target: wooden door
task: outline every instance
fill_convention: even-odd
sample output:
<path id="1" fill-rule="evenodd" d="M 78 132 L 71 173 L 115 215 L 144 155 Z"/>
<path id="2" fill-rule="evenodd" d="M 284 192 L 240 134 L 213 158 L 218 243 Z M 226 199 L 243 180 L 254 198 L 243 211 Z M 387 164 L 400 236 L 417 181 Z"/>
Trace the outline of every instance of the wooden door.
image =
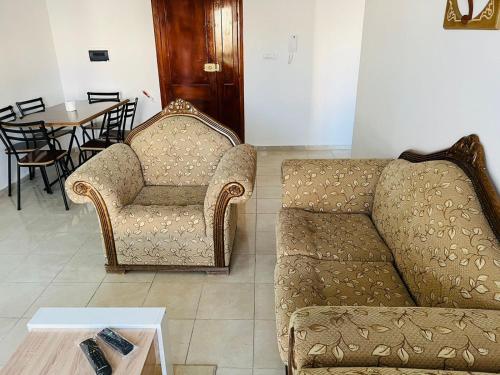
<path id="1" fill-rule="evenodd" d="M 163 107 L 176 98 L 181 98 L 193 103 L 196 107 L 235 131 L 243 141 L 244 137 L 243 90 L 242 12 L 241 0 L 152 0 L 160 84 Z M 207 64 L 218 64 L 219 71 L 207 71 Z"/>

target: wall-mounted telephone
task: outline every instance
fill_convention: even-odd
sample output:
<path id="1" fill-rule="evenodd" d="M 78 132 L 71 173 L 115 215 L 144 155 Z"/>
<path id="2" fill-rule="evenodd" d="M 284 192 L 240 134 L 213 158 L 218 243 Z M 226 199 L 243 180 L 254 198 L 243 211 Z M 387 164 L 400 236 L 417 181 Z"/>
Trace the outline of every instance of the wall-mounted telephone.
<path id="1" fill-rule="evenodd" d="M 291 36 L 290 34 L 289 41 L 288 49 L 289 55 L 288 64 L 292 64 L 296 53 L 297 53 L 298 47 L 298 36 L 294 34 L 292 34 Z"/>

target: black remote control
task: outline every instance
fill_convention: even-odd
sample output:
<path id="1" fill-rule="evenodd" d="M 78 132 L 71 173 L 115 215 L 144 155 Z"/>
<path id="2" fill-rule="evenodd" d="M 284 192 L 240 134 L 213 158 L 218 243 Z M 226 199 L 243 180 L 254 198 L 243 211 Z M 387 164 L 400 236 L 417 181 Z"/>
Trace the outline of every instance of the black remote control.
<path id="1" fill-rule="evenodd" d="M 108 328 L 106 328 L 98 333 L 98 337 L 103 340 L 103 341 L 114 349 L 121 353 L 122 355 L 126 355 L 130 353 L 134 349 L 134 345 L 128 341 L 116 332 Z"/>
<path id="2" fill-rule="evenodd" d="M 98 346 L 96 341 L 93 339 L 88 339 L 80 343 L 80 347 L 97 375 L 112 375 L 112 370 L 111 366 L 104 356 L 104 354 Z"/>

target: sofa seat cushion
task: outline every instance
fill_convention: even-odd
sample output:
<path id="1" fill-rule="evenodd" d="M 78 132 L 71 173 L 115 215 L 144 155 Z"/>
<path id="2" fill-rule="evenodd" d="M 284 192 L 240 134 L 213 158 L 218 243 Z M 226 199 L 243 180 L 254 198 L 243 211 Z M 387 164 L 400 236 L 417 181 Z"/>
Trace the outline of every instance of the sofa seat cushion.
<path id="1" fill-rule="evenodd" d="M 399 307 L 415 305 L 392 263 L 374 262 L 345 262 L 320 260 L 304 256 L 287 256 L 279 259 L 275 269 L 275 307 L 279 347 L 282 359 L 286 364 L 288 345 L 288 326 L 291 315 L 300 308 L 311 306 L 390 306 Z"/>
<path id="2" fill-rule="evenodd" d="M 318 259 L 344 261 L 369 261 L 392 262 L 393 258 L 391 252 L 379 235 L 369 216 L 362 214 L 346 214 L 318 213 L 297 209 L 289 209 L 283 208 L 279 214 L 277 229 L 277 246 L 278 256 L 299 255 L 314 257 Z"/>
<path id="3" fill-rule="evenodd" d="M 418 163 L 413 163 L 403 160 L 395 160 L 388 164 L 382 173 L 376 190 L 372 217 L 377 228 L 394 255 L 396 264 L 405 282 L 419 306 L 500 309 L 500 245 L 485 216 L 471 181 L 462 169 L 450 161 L 433 161 Z"/>
<path id="4" fill-rule="evenodd" d="M 203 205 L 207 189 L 207 186 L 144 186 L 133 202 L 134 205 L 143 205 L 178 206 L 199 205 Z"/>
<path id="5" fill-rule="evenodd" d="M 113 232 L 116 244 L 117 259 L 120 264 L 164 265 L 213 265 L 213 241 L 205 234 L 205 223 L 202 205 L 175 206 L 143 205 L 130 205 L 123 208 L 113 220 Z"/>
<path id="6" fill-rule="evenodd" d="M 298 372 L 298 375 L 333 375 L 331 374 L 340 375 L 471 375 L 470 372 L 461 371 L 418 369 L 394 368 L 382 368 L 384 367 L 376 368 L 358 367 L 342 368 L 337 367 L 333 368 L 309 368 L 303 369 Z M 474 375 L 491 375 L 491 373 L 486 373 L 474 372 Z"/>

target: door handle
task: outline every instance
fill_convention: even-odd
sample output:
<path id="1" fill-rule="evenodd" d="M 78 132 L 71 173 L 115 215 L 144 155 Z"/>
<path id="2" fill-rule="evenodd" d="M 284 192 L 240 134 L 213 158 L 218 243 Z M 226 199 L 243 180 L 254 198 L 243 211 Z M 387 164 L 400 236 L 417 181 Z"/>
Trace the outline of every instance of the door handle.
<path id="1" fill-rule="evenodd" d="M 204 71 L 207 72 L 211 73 L 220 72 L 222 71 L 221 66 L 220 64 L 216 63 L 208 63 L 204 64 Z"/>

